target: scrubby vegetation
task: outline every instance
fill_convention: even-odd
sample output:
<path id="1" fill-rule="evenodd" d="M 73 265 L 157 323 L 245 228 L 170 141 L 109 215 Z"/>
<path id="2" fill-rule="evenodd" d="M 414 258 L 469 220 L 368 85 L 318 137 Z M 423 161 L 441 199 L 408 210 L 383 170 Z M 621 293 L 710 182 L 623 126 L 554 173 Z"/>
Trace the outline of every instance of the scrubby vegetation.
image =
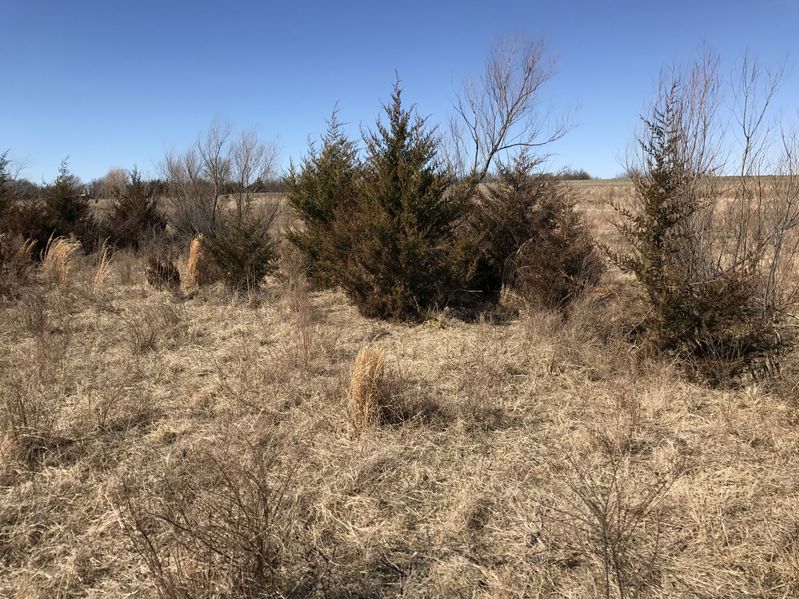
<path id="1" fill-rule="evenodd" d="M 106 197 L 113 200 L 111 212 L 104 226 L 106 238 L 116 247 L 130 247 L 138 249 L 145 240 L 163 235 L 166 224 L 166 218 L 160 211 L 157 200 L 162 193 L 157 182 L 143 180 L 140 172 L 135 167 L 130 173 L 124 172 L 119 173 L 117 184 L 108 187 Z"/>
<path id="2" fill-rule="evenodd" d="M 588 286 L 598 282 L 604 268 L 590 231 L 577 211 L 569 190 L 565 188 L 552 176 L 535 172 L 536 162 L 524 153 L 510 166 L 501 166 L 497 182 L 480 188 L 468 222 L 468 235 L 473 239 L 477 252 L 477 260 L 470 287 L 497 296 L 503 290 L 526 302 L 552 307 L 561 307 L 573 300 Z"/>
<path id="3" fill-rule="evenodd" d="M 228 126 L 215 123 L 189 151 L 166 158 L 160 182 L 117 168 L 89 187 L 106 197 L 92 199 L 64 162 L 53 184 L 31 188 L 10 175 L 9 154 L 0 155 L 0 386 L 0 596 L 321 597 L 446 596 L 783 597 L 799 595 L 799 507 L 792 473 L 799 469 L 799 364 L 793 336 L 799 220 L 795 153 L 784 135 L 782 158 L 773 166 L 763 160 L 756 69 L 744 65 L 739 119 L 747 145 L 737 177 L 722 177 L 712 124 L 718 80 L 713 61 L 663 86 L 640 136 L 640 153 L 630 162 L 629 181 L 571 184 L 549 173 L 535 148 L 562 135 L 560 124 L 541 140 L 534 99 L 550 73 L 540 46 L 499 47 L 480 83 L 470 85 L 455 104 L 463 133 L 441 131 L 406 105 L 398 82 L 374 129 L 353 142 L 334 114 L 320 143 L 285 177 L 285 197 L 262 192 L 272 179 L 272 150 L 249 131 L 235 137 Z"/>
<path id="4" fill-rule="evenodd" d="M 743 87 L 735 96 L 744 100 L 738 119 L 746 144 L 742 151 L 740 176 L 734 184 L 731 201 L 723 200 L 723 184 L 717 176 L 723 166 L 712 143 L 718 143 L 716 104 L 719 83 L 714 59 L 707 59 L 684 78 L 664 82 L 651 116 L 644 119 L 645 131 L 640 141 L 641 155 L 629 172 L 636 193 L 630 207 L 618 207 L 623 218 L 618 227 L 631 251 L 613 255 L 617 264 L 635 276 L 645 292 L 651 311 L 645 323 L 648 337 L 661 351 L 674 352 L 713 384 L 724 384 L 746 373 L 756 377 L 779 367 L 779 360 L 794 343 L 793 326 L 786 326 L 786 312 L 796 299 L 797 287 L 789 265 L 796 260 L 799 196 L 791 181 L 795 158 L 788 147 L 782 166 L 790 170 L 782 177 L 763 179 L 761 172 L 768 142 L 761 124 L 769 103 L 752 104 L 759 76 L 755 66 L 744 64 Z M 776 82 L 768 82 L 771 91 Z"/>
<path id="5" fill-rule="evenodd" d="M 300 167 L 291 166 L 286 179 L 287 199 L 302 222 L 302 228 L 296 228 L 287 232 L 287 237 L 300 251 L 304 257 L 307 277 L 324 287 L 334 287 L 339 281 L 338 270 L 346 261 L 350 249 L 345 234 L 340 229 L 347 227 L 347 215 L 353 211 L 356 200 L 361 170 L 357 145 L 344 134 L 335 111 L 328 123 L 328 128 L 322 139 L 322 147 L 318 150 L 312 144 Z"/>

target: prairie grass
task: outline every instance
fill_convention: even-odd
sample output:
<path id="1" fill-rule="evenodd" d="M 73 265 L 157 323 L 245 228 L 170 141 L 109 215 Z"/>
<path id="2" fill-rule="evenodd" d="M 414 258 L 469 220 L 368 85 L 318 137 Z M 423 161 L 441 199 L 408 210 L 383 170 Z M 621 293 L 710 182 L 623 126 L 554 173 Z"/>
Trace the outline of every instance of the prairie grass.
<path id="1" fill-rule="evenodd" d="M 186 596 L 491 597 L 790 597 L 799 595 L 799 407 L 795 399 L 797 359 L 791 356 L 782 383 L 713 390 L 686 379 L 675 365 L 636 346 L 635 326 L 642 316 L 628 280 L 613 271 L 565 314 L 522 306 L 517 317 L 465 323 L 445 313 L 417 326 L 363 319 L 341 292 L 309 290 L 296 270 L 291 288 L 284 276 L 269 278 L 250 304 L 214 285 L 178 299 L 144 285 L 144 257 L 120 251 L 103 286 L 103 311 L 89 294 L 29 280 L 16 300 L 0 306 L 0 597 Z M 354 435 L 349 413 L 351 388 L 360 389 L 359 411 L 370 424 Z M 97 261 L 75 259 L 68 272 L 91 285 Z M 581 206 L 600 214 L 598 187 L 585 187 Z M 381 386 L 391 408 L 376 423 L 371 408 Z M 352 386 L 353 366 L 364 347 L 371 351 Z"/>
<path id="2" fill-rule="evenodd" d="M 94 298 L 102 298 L 107 282 L 112 272 L 112 257 L 108 246 L 104 241 L 98 253 L 96 269 L 92 281 L 91 291 Z"/>
<path id="3" fill-rule="evenodd" d="M 355 430 L 360 431 L 379 424 L 381 420 L 381 413 L 384 409 L 386 391 L 385 386 L 385 356 L 379 348 L 368 346 L 360 350 L 355 359 L 352 371 L 347 411 L 349 420 Z"/>
<path id="4" fill-rule="evenodd" d="M 41 274 L 45 281 L 62 289 L 69 285 L 74 275 L 76 262 L 80 249 L 80 241 L 60 237 L 49 240 L 45 249 L 41 265 Z"/>

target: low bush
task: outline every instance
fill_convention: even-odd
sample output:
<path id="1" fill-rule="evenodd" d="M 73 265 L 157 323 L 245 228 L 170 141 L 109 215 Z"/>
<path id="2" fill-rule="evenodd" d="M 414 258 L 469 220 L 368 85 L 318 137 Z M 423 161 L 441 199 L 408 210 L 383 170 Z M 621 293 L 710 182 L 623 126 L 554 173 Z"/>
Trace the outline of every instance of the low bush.
<path id="1" fill-rule="evenodd" d="M 123 184 L 116 188 L 117 195 L 114 199 L 110 216 L 104 226 L 104 234 L 111 244 L 117 247 L 130 247 L 134 249 L 138 249 L 143 239 L 163 232 L 166 226 L 166 221 L 163 215 L 159 212 L 156 198 L 160 187 L 155 183 L 142 180 L 140 173 L 135 169 L 128 174 Z"/>
<path id="2" fill-rule="evenodd" d="M 597 283 L 604 269 L 589 230 L 562 184 L 554 176 L 534 173 L 536 162 L 523 155 L 510 167 L 501 167 L 498 180 L 481 186 L 474 201 L 466 234 L 472 237 L 478 256 L 470 287 L 496 298 L 503 289 L 526 301 L 549 307 L 561 307 L 578 296 L 586 286 Z"/>
<path id="3" fill-rule="evenodd" d="M 89 249 L 96 245 L 99 239 L 97 225 L 91 213 L 88 199 L 80 185 L 80 180 L 69 172 L 67 161 L 63 160 L 60 166 L 57 178 L 41 192 L 41 197 L 15 200 L 6 209 L 5 224 L 6 230 L 13 236 L 17 236 L 34 241 L 37 254 L 45 248 L 51 238 L 73 236 L 84 242 L 84 246 Z"/>
<path id="4" fill-rule="evenodd" d="M 265 276 L 277 269 L 277 244 L 271 232 L 274 216 L 270 214 L 259 218 L 231 219 L 218 226 L 205 236 L 203 247 L 227 288 L 237 293 L 255 290 L 259 287 Z"/>

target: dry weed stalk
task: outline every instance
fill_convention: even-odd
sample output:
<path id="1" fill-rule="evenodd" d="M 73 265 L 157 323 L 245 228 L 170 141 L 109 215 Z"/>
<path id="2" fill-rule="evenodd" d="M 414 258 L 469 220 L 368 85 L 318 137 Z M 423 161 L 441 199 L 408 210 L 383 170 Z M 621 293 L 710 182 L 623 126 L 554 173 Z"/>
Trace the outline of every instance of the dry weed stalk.
<path id="1" fill-rule="evenodd" d="M 111 268 L 112 258 L 108 244 L 104 241 L 99 252 L 99 259 L 92 283 L 92 293 L 94 297 L 100 296 L 103 292 L 107 281 L 111 273 Z"/>
<path id="2" fill-rule="evenodd" d="M 380 422 L 384 399 L 384 352 L 380 349 L 373 346 L 367 346 L 362 348 L 356 357 L 352 371 L 349 401 L 347 407 L 348 416 L 351 424 L 355 430 L 363 430 Z"/>
<path id="3" fill-rule="evenodd" d="M 51 238 L 46 247 L 44 257 L 42 261 L 41 270 L 42 276 L 49 282 L 56 285 L 60 288 L 66 287 L 70 281 L 74 271 L 75 263 L 75 258 L 81 246 L 79 240 L 60 237 L 55 239 Z"/>
<path id="4" fill-rule="evenodd" d="M 153 583 L 162 597 L 274 597 L 311 596 L 326 572 L 296 521 L 297 500 L 293 493 L 290 472 L 281 462 L 278 448 L 270 443 L 253 444 L 247 440 L 243 447 L 201 448 L 157 471 L 160 479 L 155 487 L 117 500 L 122 506 L 122 525 L 135 550 L 145 563 Z M 131 486 L 141 484 L 133 478 Z"/>

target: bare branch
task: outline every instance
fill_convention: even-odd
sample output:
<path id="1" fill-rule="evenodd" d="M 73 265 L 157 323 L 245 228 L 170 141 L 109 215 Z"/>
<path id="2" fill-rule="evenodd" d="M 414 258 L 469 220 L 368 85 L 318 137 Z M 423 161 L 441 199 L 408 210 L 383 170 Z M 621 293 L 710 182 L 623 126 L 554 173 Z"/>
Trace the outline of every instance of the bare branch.
<path id="1" fill-rule="evenodd" d="M 548 56 L 541 42 L 531 42 L 518 38 L 505 38 L 496 44 L 489 57 L 484 72 L 479 81 L 467 80 L 453 105 L 456 113 L 450 124 L 450 145 L 448 158 L 458 174 L 471 176 L 478 182 L 486 177 L 496 160 L 500 158 L 511 159 L 512 155 L 549 145 L 564 135 L 571 129 L 566 119 L 553 119 L 551 114 L 540 114 L 539 101 L 541 89 L 554 73 L 554 62 Z"/>
<path id="2" fill-rule="evenodd" d="M 231 176 L 234 186 L 234 195 L 237 217 L 240 221 L 249 210 L 252 197 L 252 186 L 259 180 L 265 180 L 273 174 L 277 157 L 277 147 L 273 144 L 265 144 L 260 141 L 255 130 L 241 132 L 239 137 L 233 144 L 230 150 Z"/>

